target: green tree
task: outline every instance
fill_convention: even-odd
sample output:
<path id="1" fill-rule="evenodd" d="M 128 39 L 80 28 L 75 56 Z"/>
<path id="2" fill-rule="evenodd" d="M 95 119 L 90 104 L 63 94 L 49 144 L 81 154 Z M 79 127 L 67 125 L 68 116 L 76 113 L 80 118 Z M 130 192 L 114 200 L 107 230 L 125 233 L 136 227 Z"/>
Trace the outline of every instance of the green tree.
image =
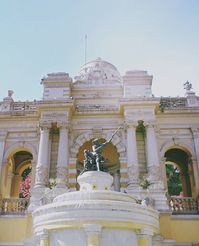
<path id="1" fill-rule="evenodd" d="M 182 190 L 182 184 L 180 178 L 180 173 L 179 169 L 175 166 L 174 165 L 166 164 L 166 171 L 167 179 L 168 191 L 169 195 L 179 195 Z"/>

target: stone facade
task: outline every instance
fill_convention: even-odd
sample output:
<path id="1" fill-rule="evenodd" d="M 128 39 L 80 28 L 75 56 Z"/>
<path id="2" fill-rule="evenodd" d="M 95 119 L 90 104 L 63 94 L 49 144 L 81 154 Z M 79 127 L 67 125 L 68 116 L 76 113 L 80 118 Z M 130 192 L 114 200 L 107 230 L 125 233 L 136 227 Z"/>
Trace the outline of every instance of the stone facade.
<path id="1" fill-rule="evenodd" d="M 185 83 L 186 97 L 166 98 L 154 97 L 151 89 L 153 77 L 145 71 L 129 71 L 122 77 L 116 68 L 111 64 L 99 58 L 82 66 L 79 73 L 73 80 L 68 73 L 51 73 L 42 79 L 43 91 L 43 99 L 30 102 L 15 102 L 12 97 L 13 92 L 9 90 L 7 95 L 0 104 L 0 163 L 1 185 L 0 193 L 2 198 L 16 198 L 20 195 L 12 188 L 20 183 L 13 183 L 16 175 L 21 175 L 28 165 L 32 167 L 31 199 L 29 207 L 30 212 L 39 206 L 47 191 L 53 197 L 59 194 L 79 189 L 76 178 L 82 169 L 83 160 L 82 151 L 84 147 L 89 148 L 91 140 L 96 137 L 107 140 L 117 128 L 121 127 L 120 131 L 116 134 L 104 153 L 105 157 L 108 161 L 108 169 L 114 180 L 112 189 L 126 193 L 138 199 L 142 199 L 149 195 L 153 199 L 155 208 L 162 212 L 168 212 L 169 208 L 166 195 L 167 189 L 165 162 L 174 161 L 169 159 L 172 154 L 166 157 L 169 150 L 182 151 L 187 159 L 188 172 L 190 176 L 189 185 L 189 190 L 185 190 L 189 196 L 197 198 L 199 194 L 199 137 L 199 97 L 193 92 L 190 82 Z M 140 186 L 140 180 L 145 176 L 150 183 L 149 189 L 145 190 Z M 49 192 L 49 183 L 52 179 L 55 183 Z"/>

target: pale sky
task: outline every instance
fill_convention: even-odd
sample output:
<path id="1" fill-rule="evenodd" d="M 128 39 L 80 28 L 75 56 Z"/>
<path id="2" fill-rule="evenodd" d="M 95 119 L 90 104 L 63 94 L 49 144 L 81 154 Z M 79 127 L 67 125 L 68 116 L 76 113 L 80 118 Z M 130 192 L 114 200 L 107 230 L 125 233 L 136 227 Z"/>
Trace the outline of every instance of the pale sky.
<path id="1" fill-rule="evenodd" d="M 84 63 L 84 57 L 85 33 L 88 37 L 87 44 L 87 61 L 93 60 L 99 57 L 115 65 L 122 76 L 129 70 L 147 70 L 149 74 L 153 75 L 153 93 L 157 96 L 184 96 L 183 83 L 189 80 L 192 84 L 195 91 L 199 96 L 199 0 L 0 0 L 0 101 L 6 96 L 9 89 L 14 90 L 14 100 L 25 100 L 42 99 L 42 88 L 40 81 L 42 77 L 51 72 L 68 72 L 72 78 L 78 73 L 79 69 Z"/>

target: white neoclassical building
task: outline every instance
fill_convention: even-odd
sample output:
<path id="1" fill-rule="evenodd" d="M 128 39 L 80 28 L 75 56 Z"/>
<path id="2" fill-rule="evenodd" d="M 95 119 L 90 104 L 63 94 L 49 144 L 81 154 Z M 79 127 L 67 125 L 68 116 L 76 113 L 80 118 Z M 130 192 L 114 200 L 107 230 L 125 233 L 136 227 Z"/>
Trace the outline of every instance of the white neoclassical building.
<path id="1" fill-rule="evenodd" d="M 83 169 L 84 149 L 90 150 L 93 138 L 99 138 L 102 143 L 109 139 L 116 129 L 121 128 L 104 150 L 103 155 L 106 160 L 106 168 L 113 178 L 112 190 L 128 194 L 139 201 L 149 196 L 153 202 L 153 207 L 160 212 L 161 218 L 160 225 L 161 235 L 166 239 L 180 242 L 177 231 L 172 235 L 172 216 L 192 215 L 198 216 L 199 174 L 199 98 L 193 91 L 189 82 L 185 82 L 185 96 L 172 98 L 154 97 L 151 90 L 153 76 L 149 75 L 146 71 L 127 71 L 125 75 L 121 76 L 116 67 L 108 62 L 99 58 L 82 66 L 78 75 L 73 79 L 66 72 L 50 73 L 40 81 L 43 86 L 43 99 L 39 101 L 25 102 L 15 102 L 12 97 L 13 92 L 9 91 L 7 96 L 0 103 L 0 162 L 1 184 L 0 188 L 1 200 L 1 214 L 0 218 L 8 214 L 25 216 L 27 210 L 30 214 L 43 203 L 48 202 L 57 195 L 80 189 L 76 179 Z M 27 189 L 28 195 L 22 191 L 21 184 L 31 174 L 31 183 Z M 23 236 L 9 241 L 19 241 L 27 236 Z M 191 239 L 187 237 L 181 241 L 191 243 Z M 1 242 L 9 242 L 5 235 Z M 163 225 L 168 221 L 168 229 Z M 26 220 L 25 227 L 29 226 Z M 192 238 L 198 237 L 194 234 Z"/>

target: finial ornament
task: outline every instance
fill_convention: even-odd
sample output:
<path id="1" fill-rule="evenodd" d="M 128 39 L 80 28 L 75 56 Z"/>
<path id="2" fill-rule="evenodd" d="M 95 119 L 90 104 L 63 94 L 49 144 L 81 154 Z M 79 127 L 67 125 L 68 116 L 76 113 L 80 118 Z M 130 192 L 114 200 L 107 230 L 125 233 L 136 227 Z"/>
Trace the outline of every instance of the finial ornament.
<path id="1" fill-rule="evenodd" d="M 192 88 L 192 84 L 188 81 L 187 80 L 184 84 L 184 89 L 187 89 L 185 90 L 190 91 Z"/>
<path id="2" fill-rule="evenodd" d="M 12 96 L 14 92 L 12 90 L 8 90 L 8 97 L 12 97 Z"/>

